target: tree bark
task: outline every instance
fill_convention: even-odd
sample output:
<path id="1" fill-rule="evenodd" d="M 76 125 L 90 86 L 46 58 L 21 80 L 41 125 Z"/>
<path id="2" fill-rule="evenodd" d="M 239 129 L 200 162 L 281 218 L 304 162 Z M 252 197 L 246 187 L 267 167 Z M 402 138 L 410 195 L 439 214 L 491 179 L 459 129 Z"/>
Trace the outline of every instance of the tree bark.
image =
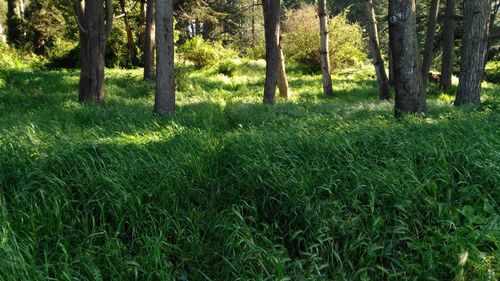
<path id="1" fill-rule="evenodd" d="M 266 73 L 264 89 L 264 95 L 263 102 L 267 104 L 274 104 L 275 100 L 275 93 L 279 75 L 280 57 L 280 52 L 278 42 L 279 30 L 280 0 L 263 0 L 262 2 L 264 17 L 266 59 Z"/>
<path id="2" fill-rule="evenodd" d="M 325 97 L 333 97 L 333 92 L 332 81 L 330 71 L 330 65 L 328 35 L 328 19 L 326 9 L 326 0 L 318 0 L 318 14 L 320 26 L 320 49 L 321 67 L 322 73 L 323 91 Z"/>
<path id="3" fill-rule="evenodd" d="M 389 80 L 389 84 L 390 86 L 394 87 L 394 70 L 393 57 L 392 48 L 390 43 L 389 41 L 388 52 L 388 56 Z"/>
<path id="4" fill-rule="evenodd" d="M 77 9 L 77 18 L 79 23 L 80 29 L 81 65 L 79 88 L 79 100 L 82 102 L 101 102 L 105 101 L 104 84 L 105 51 L 109 34 L 111 32 L 113 19 L 113 9 L 111 0 L 106 0 L 104 5 L 104 0 L 86 0 L 75 4 Z M 103 6 L 106 7 L 106 15 L 104 15 Z"/>
<path id="5" fill-rule="evenodd" d="M 162 115 L 175 113 L 175 89 L 174 66 L 174 47 L 173 12 L 173 5 L 172 0 L 157 0 L 156 5 L 156 38 L 157 42 L 156 46 L 157 50 L 156 61 L 156 80 L 156 91 L 154 108 L 154 112 Z"/>
<path id="6" fill-rule="evenodd" d="M 11 44 L 18 45 L 20 40 L 21 34 L 20 26 L 22 18 L 22 10 L 21 3 L 17 0 L 8 0 L 7 7 L 7 41 Z"/>
<path id="7" fill-rule="evenodd" d="M 434 56 L 433 52 L 434 50 L 434 42 L 435 36 L 436 24 L 439 8 L 439 4 L 440 0 L 431 0 L 431 7 L 429 13 L 427 27 L 427 32 L 424 47 L 424 53 L 422 67 L 423 90 L 426 91 L 429 79 L 429 72 L 432 65 L 433 60 Z"/>
<path id="8" fill-rule="evenodd" d="M 389 83 L 380 49 L 380 46 L 378 34 L 377 23 L 372 0 L 365 0 L 365 11 L 369 21 L 368 28 L 369 35 L 370 39 L 370 47 L 372 55 L 373 64 L 376 72 L 379 89 L 379 96 L 380 100 L 389 100 L 390 98 Z"/>
<path id="9" fill-rule="evenodd" d="M 419 114 L 425 112 L 426 108 L 425 94 L 422 88 L 422 80 L 421 69 L 419 63 L 419 54 L 418 50 L 415 13 L 415 0 L 389 0 L 389 34 L 392 51 L 394 67 L 394 79 L 396 96 L 395 97 L 395 115 L 398 116 L 403 112 L 407 112 Z"/>
<path id="10" fill-rule="evenodd" d="M 281 36 L 280 35 L 278 39 L 279 55 L 279 72 L 278 83 L 278 87 L 280 94 L 281 97 L 287 99 L 291 97 L 291 93 L 289 88 L 287 76 L 286 75 L 285 58 L 283 53 Z"/>
<path id="11" fill-rule="evenodd" d="M 146 23 L 145 37 L 144 48 L 144 80 L 153 80 L 155 71 L 154 66 L 155 68 L 155 8 L 156 0 L 147 0 Z"/>
<path id="12" fill-rule="evenodd" d="M 127 49 L 130 61 L 133 65 L 137 63 L 137 53 L 135 45 L 135 42 L 131 26 L 130 25 L 128 12 L 126 9 L 126 4 L 125 0 L 120 0 L 119 2 L 123 15 L 124 23 L 126 31 L 127 37 Z"/>
<path id="13" fill-rule="evenodd" d="M 452 85 L 452 81 L 453 61 L 454 55 L 455 39 L 454 35 L 455 31 L 455 0 L 447 0 L 445 10 L 445 16 L 443 32 L 443 49 L 441 69 L 440 88 L 446 91 L 450 89 Z"/>
<path id="14" fill-rule="evenodd" d="M 462 41 L 462 46 L 461 65 L 459 81 L 455 103 L 455 105 L 478 103 L 480 102 L 481 83 L 483 75 L 483 70 L 485 59 L 489 28 L 488 27 L 491 8 L 491 4 L 490 0 L 464 0 L 463 10 L 464 14 L 464 31 Z"/>

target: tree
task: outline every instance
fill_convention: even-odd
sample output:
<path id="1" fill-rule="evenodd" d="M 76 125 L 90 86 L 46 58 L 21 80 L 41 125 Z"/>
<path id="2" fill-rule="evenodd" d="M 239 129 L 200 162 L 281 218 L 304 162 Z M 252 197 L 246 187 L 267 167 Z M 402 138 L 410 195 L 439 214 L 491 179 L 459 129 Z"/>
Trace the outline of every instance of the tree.
<path id="1" fill-rule="evenodd" d="M 326 0 L 318 0 L 318 14 L 320 25 L 320 45 L 321 65 L 323 86 L 323 90 L 325 97 L 332 97 L 333 93 L 332 82 L 330 72 L 330 65 L 328 35 L 328 20 L 326 10 Z"/>
<path id="2" fill-rule="evenodd" d="M 21 32 L 20 27 L 23 15 L 24 5 L 23 1 L 17 0 L 8 0 L 7 7 L 7 41 L 11 44 L 18 45 L 22 33 Z"/>
<path id="3" fill-rule="evenodd" d="M 489 30 L 488 26 L 491 9 L 491 4 L 490 0 L 464 0 L 463 10 L 464 16 L 464 30 L 462 40 L 462 47 L 461 64 L 459 82 L 456 97 L 454 104 L 458 106 L 463 104 L 480 103 L 481 83 L 482 79 L 489 34 Z"/>
<path id="4" fill-rule="evenodd" d="M 419 55 L 417 43 L 416 23 L 415 12 L 415 0 L 389 0 L 389 34 L 394 66 L 395 100 L 395 113 L 398 117 L 402 112 L 421 113 L 425 112 L 426 108 L 425 95 L 422 86 L 422 82 L 421 69 L 419 63 Z"/>
<path id="5" fill-rule="evenodd" d="M 79 24 L 80 30 L 81 66 L 79 88 L 79 100 L 82 102 L 101 102 L 105 101 L 104 84 L 105 52 L 108 38 L 112 28 L 113 20 L 113 11 L 112 0 L 74 0 L 74 5 L 76 10 L 77 20 Z M 104 16 L 104 6 L 106 11 Z"/>
<path id="6" fill-rule="evenodd" d="M 440 88 L 444 90 L 448 90 L 452 85 L 452 76 L 453 64 L 455 41 L 454 32 L 455 34 L 455 0 L 446 0 L 445 15 L 443 33 L 443 48 L 441 70 Z"/>
<path id="7" fill-rule="evenodd" d="M 157 0 L 156 3 L 156 47 L 157 51 L 156 60 L 156 91 L 154 107 L 154 112 L 162 115 L 167 114 L 171 114 L 175 112 L 175 89 L 174 66 L 174 38 L 173 11 L 172 0 Z"/>
<path id="8" fill-rule="evenodd" d="M 264 91 L 264 103 L 271 104 L 275 103 L 275 93 L 279 74 L 280 60 L 280 51 L 277 38 L 279 38 L 280 20 L 280 0 L 263 0 L 262 2 L 264 17 L 266 60 L 266 73 Z"/>
<path id="9" fill-rule="evenodd" d="M 147 0 L 146 21 L 145 39 L 144 46 L 144 53 L 143 57 L 144 61 L 144 80 L 152 80 L 154 77 L 154 68 L 155 62 L 154 64 L 155 55 L 154 57 L 155 43 L 155 8 L 156 0 Z"/>
<path id="10" fill-rule="evenodd" d="M 379 87 L 379 98 L 382 100 L 390 100 L 389 83 L 388 78 L 386 73 L 385 68 L 380 49 L 380 45 L 378 35 L 377 23 L 373 6 L 372 0 L 365 0 L 365 11 L 368 18 L 368 29 L 370 40 L 369 39 L 372 58 L 376 73 Z"/>
<path id="11" fill-rule="evenodd" d="M 435 36 L 436 24 L 439 8 L 439 4 L 440 0 L 431 0 L 431 5 L 428 17 L 427 28 L 427 32 L 424 47 L 424 51 L 422 67 L 423 92 L 427 88 L 429 77 L 429 72 L 433 62 L 434 40 Z"/>
<path id="12" fill-rule="evenodd" d="M 278 82 L 278 87 L 280 94 L 281 97 L 286 99 L 290 98 L 291 94 L 288 84 L 288 80 L 286 75 L 285 60 L 282 47 L 282 40 L 280 35 L 278 39 L 279 55 L 279 64 L 278 68 L 279 73 Z"/>
<path id="13" fill-rule="evenodd" d="M 119 2 L 121 10 L 123 15 L 124 23 L 126 31 L 127 39 L 127 52 L 129 57 L 130 63 L 134 64 L 134 66 L 137 62 L 137 50 L 136 50 L 134 38 L 131 25 L 130 26 L 129 13 L 126 6 L 126 0 L 120 0 Z"/>

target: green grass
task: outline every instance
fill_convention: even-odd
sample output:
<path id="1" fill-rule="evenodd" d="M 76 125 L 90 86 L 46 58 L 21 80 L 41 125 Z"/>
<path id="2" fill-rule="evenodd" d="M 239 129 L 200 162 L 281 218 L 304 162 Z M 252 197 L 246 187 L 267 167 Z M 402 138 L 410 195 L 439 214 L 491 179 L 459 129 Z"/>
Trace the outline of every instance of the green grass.
<path id="1" fill-rule="evenodd" d="M 431 89 L 428 98 L 429 110 L 424 118 L 406 117 L 398 121 L 393 118 L 392 104 L 378 101 L 376 84 L 370 76 L 344 72 L 334 79 L 336 98 L 323 99 L 319 75 L 303 75 L 297 66 L 290 67 L 289 79 L 294 98 L 272 106 L 262 105 L 263 63 L 247 62 L 239 66 L 232 78 L 219 75 L 212 70 L 195 71 L 188 67 L 179 67 L 177 113 L 169 118 L 152 115 L 153 84 L 141 81 L 141 71 L 108 70 L 106 79 L 107 101 L 105 105 L 82 105 L 77 102 L 78 72 L 17 69 L 0 69 L 0 280 L 408 280 L 495 280 L 500 273 L 500 111 L 500 86 L 485 83 L 482 106 L 453 108 L 453 96 Z"/>

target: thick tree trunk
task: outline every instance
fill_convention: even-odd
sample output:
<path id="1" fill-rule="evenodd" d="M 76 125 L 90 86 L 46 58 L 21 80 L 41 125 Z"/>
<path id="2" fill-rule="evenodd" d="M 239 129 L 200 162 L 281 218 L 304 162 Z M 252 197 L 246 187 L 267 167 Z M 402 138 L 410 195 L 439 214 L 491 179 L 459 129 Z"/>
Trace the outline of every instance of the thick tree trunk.
<path id="1" fill-rule="evenodd" d="M 21 3 L 17 0 L 8 0 L 7 7 L 7 41 L 11 44 L 18 45 L 20 40 L 21 34 L 20 26 L 22 18 L 22 14 Z"/>
<path id="2" fill-rule="evenodd" d="M 126 4 L 125 0 L 120 0 L 120 5 L 123 15 L 124 23 L 126 31 L 127 37 L 127 49 L 130 61 L 133 65 L 137 63 L 137 53 L 135 45 L 135 42 L 131 26 L 129 21 L 128 12 L 126 9 Z"/>
<path id="3" fill-rule="evenodd" d="M 443 32 L 443 49 L 441 69 L 440 88 L 444 90 L 450 89 L 452 85 L 452 78 L 453 64 L 455 41 L 454 35 L 455 31 L 455 0 L 447 0 L 445 10 L 445 16 Z"/>
<path id="4" fill-rule="evenodd" d="M 81 67 L 79 87 L 79 100 L 82 102 L 101 102 L 105 101 L 104 84 L 105 52 L 108 37 L 112 27 L 113 13 L 111 0 L 106 0 L 106 15 L 104 15 L 103 0 L 86 0 L 81 2 L 82 5 L 77 5 L 77 16 L 80 26 Z"/>
<path id="5" fill-rule="evenodd" d="M 332 81 L 330 73 L 329 43 L 328 32 L 328 20 L 326 10 L 326 0 L 318 0 L 318 14 L 320 26 L 320 49 L 321 67 L 322 73 L 323 91 L 325 97 L 332 97 L 333 95 Z"/>
<path id="6" fill-rule="evenodd" d="M 424 46 L 424 51 L 422 67 L 423 90 L 426 91 L 429 79 L 429 72 L 432 65 L 433 60 L 434 56 L 433 52 L 434 50 L 434 43 L 436 27 L 436 23 L 439 9 L 439 4 L 440 0 L 431 0 L 431 5 L 428 18 L 427 27 L 427 31 L 426 38 Z"/>
<path id="7" fill-rule="evenodd" d="M 262 2 L 264 17 L 265 38 L 266 52 L 266 73 L 263 103 L 272 104 L 275 102 L 275 93 L 279 75 L 280 55 L 278 43 L 276 39 L 279 35 L 280 15 L 280 0 L 263 0 Z"/>
<path id="8" fill-rule="evenodd" d="M 174 47 L 173 12 L 173 5 L 172 0 L 157 0 L 156 3 L 156 47 L 157 51 L 156 60 L 156 91 L 154 108 L 154 112 L 162 115 L 167 114 L 171 114 L 175 112 L 175 89 L 174 66 Z"/>
<path id="9" fill-rule="evenodd" d="M 392 48 L 390 43 L 389 41 L 388 52 L 388 56 L 389 80 L 389 84 L 390 86 L 394 87 L 394 70 L 393 57 Z"/>
<path id="10" fill-rule="evenodd" d="M 280 35 L 278 39 L 279 53 L 279 72 L 278 83 L 278 87 L 280 94 L 281 97 L 287 99 L 291 97 L 291 93 L 289 88 L 287 76 L 286 75 L 285 58 L 283 53 L 281 36 Z"/>
<path id="11" fill-rule="evenodd" d="M 419 63 L 419 55 L 417 41 L 415 10 L 415 0 L 389 0 L 389 33 L 394 65 L 394 79 L 396 96 L 395 97 L 395 113 L 398 117 L 402 112 L 421 113 L 425 112 L 426 108 L 425 94 L 422 88 L 422 82 L 421 69 Z"/>
<path id="12" fill-rule="evenodd" d="M 154 56 L 155 50 L 155 4 L 156 0 L 147 0 L 146 23 L 145 37 L 144 48 L 144 80 L 153 80 L 155 71 L 154 66 L 155 68 L 155 54 Z"/>
<path id="13" fill-rule="evenodd" d="M 456 96 L 455 105 L 478 103 L 480 102 L 481 83 L 483 75 L 483 70 L 485 59 L 488 36 L 488 27 L 491 8 L 491 4 L 490 0 L 464 0 L 464 31 L 462 41 L 462 48 L 460 78 Z"/>
<path id="14" fill-rule="evenodd" d="M 368 28 L 370 40 L 370 47 L 372 55 L 373 62 L 375 69 L 377 77 L 379 88 L 379 98 L 382 100 L 390 100 L 389 83 L 385 69 L 384 62 L 381 54 L 378 34 L 377 23 L 373 6 L 372 0 L 365 0 L 365 11 L 369 21 Z"/>

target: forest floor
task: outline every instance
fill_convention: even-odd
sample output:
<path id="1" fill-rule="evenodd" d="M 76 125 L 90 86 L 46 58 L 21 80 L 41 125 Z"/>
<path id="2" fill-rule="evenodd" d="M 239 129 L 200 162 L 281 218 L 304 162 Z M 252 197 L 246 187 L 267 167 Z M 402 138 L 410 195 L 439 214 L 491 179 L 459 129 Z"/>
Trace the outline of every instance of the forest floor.
<path id="1" fill-rule="evenodd" d="M 270 106 L 261 104 L 264 68 L 262 63 L 249 61 L 239 66 L 232 78 L 218 74 L 213 70 L 194 71 L 188 67 L 179 67 L 177 114 L 168 118 L 152 114 L 154 83 L 141 81 L 141 70 L 107 70 L 106 83 L 107 102 L 103 105 L 83 105 L 77 102 L 78 72 L 23 69 L 0 69 L 0 280 L 389 280 L 495 280 L 500 274 L 500 85 L 485 83 L 482 105 L 458 108 L 452 106 L 454 96 L 438 92 L 433 84 L 428 95 L 428 113 L 422 118 L 407 116 L 397 121 L 393 116 L 393 103 L 378 101 L 376 84 L 369 73 L 345 71 L 334 77 L 335 98 L 322 98 L 321 76 L 304 74 L 296 66 L 288 69 L 293 99 Z"/>

